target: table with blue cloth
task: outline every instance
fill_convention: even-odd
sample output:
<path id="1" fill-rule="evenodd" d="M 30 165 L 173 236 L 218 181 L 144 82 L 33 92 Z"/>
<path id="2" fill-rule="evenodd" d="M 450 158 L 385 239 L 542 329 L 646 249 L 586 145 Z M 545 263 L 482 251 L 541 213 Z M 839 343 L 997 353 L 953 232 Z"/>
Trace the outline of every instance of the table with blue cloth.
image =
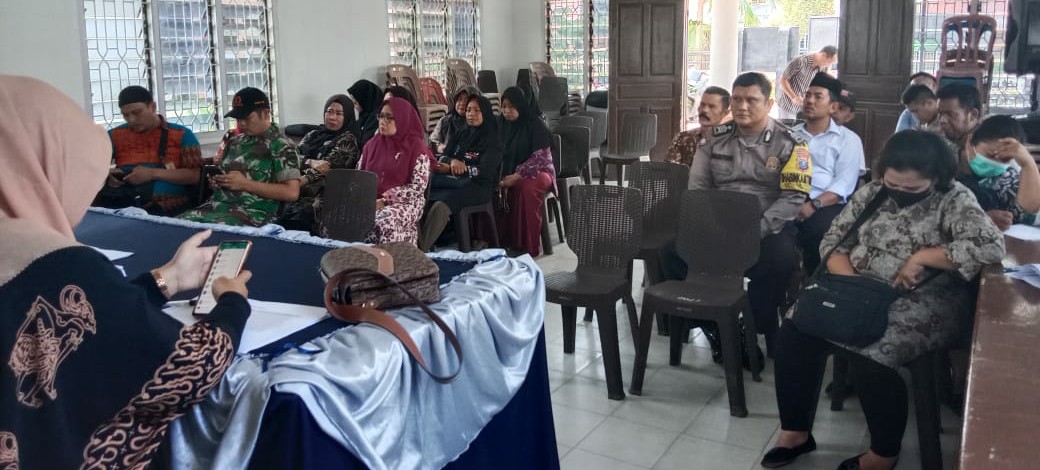
<path id="1" fill-rule="evenodd" d="M 236 358 L 219 386 L 201 403 L 171 425 L 168 442 L 156 464 L 176 468 L 318 468 L 425 469 L 447 468 L 546 469 L 559 468 L 548 384 L 544 334 L 544 286 L 541 272 L 529 257 L 507 258 L 499 249 L 472 253 L 445 252 L 430 255 L 440 268 L 442 300 L 430 306 L 451 327 L 462 343 L 464 359 L 458 380 L 446 385 L 438 384 L 411 360 L 403 346 L 390 334 L 372 325 L 350 325 L 329 317 L 312 326 Z M 137 209 L 91 209 L 76 230 L 77 240 L 93 247 L 133 252 L 133 256 L 115 261 L 131 278 L 169 260 L 181 242 L 204 227 L 215 229 L 206 246 L 225 240 L 251 239 L 253 247 L 245 266 L 255 274 L 249 284 L 251 299 L 323 307 L 319 259 L 332 248 L 349 244 L 284 230 L 276 225 L 252 228 L 218 226 L 151 216 Z M 415 306 L 390 311 L 416 341 L 434 372 L 446 373 L 459 364 L 444 336 Z M 183 293 L 182 299 L 198 293 Z"/>

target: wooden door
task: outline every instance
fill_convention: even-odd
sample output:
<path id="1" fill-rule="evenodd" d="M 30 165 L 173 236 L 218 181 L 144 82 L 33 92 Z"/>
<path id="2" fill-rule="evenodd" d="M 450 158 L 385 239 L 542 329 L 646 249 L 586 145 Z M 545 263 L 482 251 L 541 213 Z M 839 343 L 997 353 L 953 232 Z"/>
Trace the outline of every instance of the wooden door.
<path id="1" fill-rule="evenodd" d="M 663 160 L 672 138 L 680 129 L 683 119 L 685 94 L 686 0 L 612 0 L 610 4 L 609 55 L 609 143 L 611 153 L 619 151 L 620 124 L 625 113 L 653 113 L 657 115 L 657 143 L 650 153 L 653 161 Z"/>
<path id="2" fill-rule="evenodd" d="M 911 71 L 911 53 L 914 0 L 841 0 L 839 60 L 839 79 L 856 94 L 857 106 L 856 117 L 848 126 L 863 139 L 865 156 L 868 166 L 872 168 L 885 141 L 893 134 L 900 114 L 904 108 L 901 102 L 901 95 L 908 82 Z"/>

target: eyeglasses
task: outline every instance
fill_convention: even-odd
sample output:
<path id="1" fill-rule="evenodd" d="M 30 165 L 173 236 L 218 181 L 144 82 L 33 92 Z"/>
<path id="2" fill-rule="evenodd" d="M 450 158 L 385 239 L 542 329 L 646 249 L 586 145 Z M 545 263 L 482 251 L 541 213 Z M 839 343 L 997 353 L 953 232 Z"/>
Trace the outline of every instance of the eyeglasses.
<path id="1" fill-rule="evenodd" d="M 345 112 L 336 110 L 334 109 L 330 108 L 325 110 L 326 115 L 327 114 L 332 114 L 338 116 L 343 116 Z"/>
<path id="2" fill-rule="evenodd" d="M 377 115 L 377 119 L 384 120 L 388 122 L 393 122 L 395 117 L 391 114 L 383 113 L 381 113 Z"/>

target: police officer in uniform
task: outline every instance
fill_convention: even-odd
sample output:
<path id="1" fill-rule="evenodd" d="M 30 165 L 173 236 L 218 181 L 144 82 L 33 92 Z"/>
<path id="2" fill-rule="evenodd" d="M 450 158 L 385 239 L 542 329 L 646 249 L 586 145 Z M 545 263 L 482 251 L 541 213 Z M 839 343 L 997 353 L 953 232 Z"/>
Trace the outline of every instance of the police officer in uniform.
<path id="1" fill-rule="evenodd" d="M 745 274 L 750 280 L 748 293 L 758 332 L 765 335 L 770 351 L 778 326 L 779 312 L 790 277 L 799 262 L 796 236 L 797 232 L 792 223 L 806 199 L 811 183 L 811 161 L 807 144 L 796 139 L 787 127 L 767 115 L 773 104 L 770 94 L 772 86 L 766 77 L 759 73 L 751 72 L 739 75 L 733 83 L 731 99 L 732 122 L 713 128 L 711 137 L 699 146 L 690 171 L 689 189 L 718 189 L 757 195 L 762 207 L 760 258 Z M 662 259 L 666 277 L 677 279 L 685 277 L 685 265 L 672 252 L 666 261 Z"/>

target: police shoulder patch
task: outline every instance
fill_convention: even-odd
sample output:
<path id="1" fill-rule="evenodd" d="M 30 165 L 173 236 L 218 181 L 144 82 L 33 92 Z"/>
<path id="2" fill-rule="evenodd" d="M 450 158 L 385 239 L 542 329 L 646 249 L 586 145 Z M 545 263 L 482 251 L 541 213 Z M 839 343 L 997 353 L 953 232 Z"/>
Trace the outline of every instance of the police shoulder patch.
<path id="1" fill-rule="evenodd" d="M 712 129 L 712 136 L 715 137 L 722 135 L 731 133 L 735 128 L 735 124 L 731 123 L 727 123 L 715 126 Z"/>

